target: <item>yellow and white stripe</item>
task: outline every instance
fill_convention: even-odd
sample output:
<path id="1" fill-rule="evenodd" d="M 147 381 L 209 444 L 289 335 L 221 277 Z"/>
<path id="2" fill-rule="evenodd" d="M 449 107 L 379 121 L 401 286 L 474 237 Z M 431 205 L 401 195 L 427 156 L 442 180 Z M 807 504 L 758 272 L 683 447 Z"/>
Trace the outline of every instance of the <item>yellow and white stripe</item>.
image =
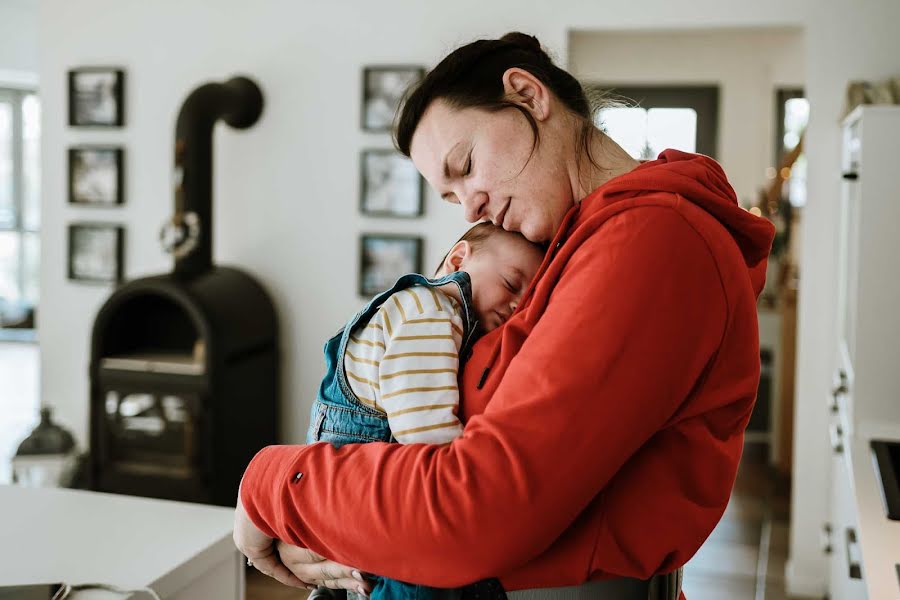
<path id="1" fill-rule="evenodd" d="M 344 366 L 351 389 L 363 403 L 386 414 L 394 437 L 401 443 L 448 443 L 463 432 L 457 415 L 459 399 L 457 377 L 463 332 L 463 323 L 460 304 L 444 292 L 423 286 L 417 286 L 395 293 L 383 304 L 364 327 L 352 333 L 344 359 Z"/>

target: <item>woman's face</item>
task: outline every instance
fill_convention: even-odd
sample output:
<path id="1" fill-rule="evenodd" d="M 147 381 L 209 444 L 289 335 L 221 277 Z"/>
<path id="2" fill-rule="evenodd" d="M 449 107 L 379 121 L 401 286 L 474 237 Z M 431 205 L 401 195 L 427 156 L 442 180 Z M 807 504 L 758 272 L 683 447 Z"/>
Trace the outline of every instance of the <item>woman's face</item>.
<path id="1" fill-rule="evenodd" d="M 439 98 L 430 104 L 419 123 L 411 142 L 411 157 L 417 169 L 446 201 L 463 205 L 468 222 L 488 220 L 508 231 L 519 232 L 532 242 L 545 242 L 551 240 L 567 211 L 573 204 L 573 192 L 565 157 L 556 136 L 550 135 L 542 120 L 537 123 L 542 133 L 540 141 L 532 156 L 534 137 L 530 126 L 524 115 L 512 108 L 494 112 L 473 108 L 455 109 Z"/>

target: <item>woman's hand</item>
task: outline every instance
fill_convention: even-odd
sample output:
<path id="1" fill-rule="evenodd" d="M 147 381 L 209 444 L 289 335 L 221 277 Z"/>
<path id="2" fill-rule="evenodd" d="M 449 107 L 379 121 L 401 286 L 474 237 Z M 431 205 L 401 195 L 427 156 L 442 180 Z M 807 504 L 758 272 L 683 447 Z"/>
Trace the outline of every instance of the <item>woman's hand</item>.
<path id="1" fill-rule="evenodd" d="M 254 525 L 246 513 L 239 497 L 238 496 L 234 522 L 233 539 L 238 549 L 256 569 L 288 586 L 314 589 L 314 587 L 298 578 L 285 566 L 284 562 L 275 551 L 274 540 L 263 533 Z"/>
<path id="2" fill-rule="evenodd" d="M 298 580 L 333 589 L 345 589 L 357 592 L 366 596 L 371 592 L 371 583 L 365 580 L 360 571 L 332 561 L 308 549 L 290 545 L 281 541 L 276 542 L 277 553 L 282 563 Z"/>

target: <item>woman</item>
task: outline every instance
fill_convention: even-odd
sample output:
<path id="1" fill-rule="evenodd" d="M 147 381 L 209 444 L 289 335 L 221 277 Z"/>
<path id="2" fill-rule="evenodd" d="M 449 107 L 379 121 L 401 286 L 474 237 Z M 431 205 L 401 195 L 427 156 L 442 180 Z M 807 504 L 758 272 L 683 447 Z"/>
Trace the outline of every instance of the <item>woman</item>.
<path id="1" fill-rule="evenodd" d="M 335 449 L 328 445 L 266 447 L 253 459 L 244 476 L 236 518 L 235 543 L 259 568 L 285 583 L 368 590 L 358 570 L 437 587 L 455 587 L 496 576 L 507 590 L 577 585 L 590 580 L 628 577 L 642 579 L 679 568 L 694 554 L 722 516 L 732 488 L 760 375 L 755 299 L 761 289 L 774 228 L 740 208 L 722 169 L 709 158 L 670 150 L 641 165 L 595 127 L 583 89 L 572 76 L 555 66 L 533 37 L 514 32 L 498 40 L 480 40 L 451 52 L 411 93 L 398 120 L 397 145 L 445 200 L 462 205 L 468 221 L 487 220 L 549 246 L 545 261 L 511 319 L 476 343 L 460 382 L 466 431 L 449 446 L 370 444 Z"/>

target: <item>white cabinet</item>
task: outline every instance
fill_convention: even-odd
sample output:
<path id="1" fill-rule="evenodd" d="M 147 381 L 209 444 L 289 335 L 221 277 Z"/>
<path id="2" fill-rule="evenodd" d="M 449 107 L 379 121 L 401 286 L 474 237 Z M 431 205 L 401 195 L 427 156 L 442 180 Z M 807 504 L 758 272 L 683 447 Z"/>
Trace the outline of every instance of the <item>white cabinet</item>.
<path id="1" fill-rule="evenodd" d="M 864 421 L 899 420 L 900 367 L 897 360 L 900 335 L 900 205 L 900 106 L 865 106 L 857 109 L 845 119 L 842 165 L 842 188 L 838 239 L 837 356 L 838 371 L 834 377 L 836 388 L 843 384 L 842 394 L 850 420 L 851 434 L 855 424 Z"/>
<path id="2" fill-rule="evenodd" d="M 833 454 L 831 473 L 830 522 L 826 524 L 829 559 L 829 593 L 831 600 L 856 600 L 900 597 L 900 586 L 894 573 L 894 563 L 900 563 L 900 523 L 887 520 L 880 499 L 868 442 L 874 437 L 900 438 L 900 266 L 900 106 L 866 106 L 855 109 L 844 121 L 839 228 L 836 241 L 838 278 L 835 353 L 835 370 L 832 376 L 832 393 L 828 400 L 831 416 L 829 431 Z"/>
<path id="3" fill-rule="evenodd" d="M 834 600 L 863 600 L 868 597 L 863 579 L 862 564 L 858 532 L 859 528 L 856 503 L 853 491 L 853 484 L 845 457 L 844 439 L 840 439 L 832 461 L 831 534 L 830 544 L 831 550 L 829 565 L 830 576 L 829 581 L 830 598 Z"/>

